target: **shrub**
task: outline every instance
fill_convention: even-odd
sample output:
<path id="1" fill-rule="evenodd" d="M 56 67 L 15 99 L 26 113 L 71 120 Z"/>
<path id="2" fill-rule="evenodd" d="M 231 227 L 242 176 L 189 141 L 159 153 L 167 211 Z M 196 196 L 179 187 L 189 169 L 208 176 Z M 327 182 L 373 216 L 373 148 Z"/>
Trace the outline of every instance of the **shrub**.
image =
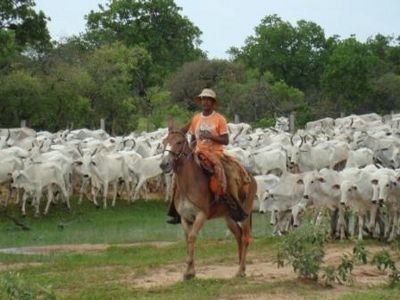
<path id="1" fill-rule="evenodd" d="M 351 273 L 353 269 L 353 260 L 348 257 L 345 253 L 342 257 L 342 261 L 340 265 L 338 266 L 337 271 L 337 279 L 339 283 L 343 284 L 344 282 L 348 282 L 352 280 Z"/>
<path id="2" fill-rule="evenodd" d="M 310 224 L 304 224 L 296 230 L 289 233 L 283 240 L 279 248 L 277 259 L 278 267 L 283 266 L 286 259 L 290 265 L 291 264 L 294 270 L 301 278 L 313 280 L 318 280 L 318 273 L 325 254 L 324 249 L 324 244 L 328 238 L 328 233 L 325 227 L 317 226 Z"/>
<path id="3" fill-rule="evenodd" d="M 355 261 L 363 263 L 363 264 L 367 264 L 368 260 L 367 258 L 368 256 L 368 252 L 364 246 L 360 243 L 357 243 L 353 249 L 353 257 Z"/>
<path id="4" fill-rule="evenodd" d="M 390 271 L 389 276 L 389 287 L 393 287 L 399 283 L 400 283 L 400 270 L 398 270 L 388 251 L 387 250 L 383 250 L 377 253 L 376 253 L 371 262 L 371 264 L 372 264 L 376 265 L 379 270 L 385 270 L 389 268 Z"/>
<path id="5" fill-rule="evenodd" d="M 352 278 L 351 273 L 353 269 L 353 260 L 349 258 L 350 257 L 346 254 L 345 253 L 342 257 L 342 262 L 336 269 L 335 266 L 331 266 L 324 267 L 323 271 L 322 279 L 324 280 L 324 284 L 327 286 L 332 287 L 333 283 L 336 281 L 341 284 L 343 284 L 347 282 L 352 282 Z"/>
<path id="6" fill-rule="evenodd" d="M 0 277 L 0 299 L 30 300 L 39 299 L 55 300 L 57 298 L 51 288 L 52 287 L 41 287 L 35 288 L 29 287 L 25 281 L 21 277 L 19 273 L 9 272 Z"/>
<path id="7" fill-rule="evenodd" d="M 388 268 L 392 269 L 395 268 L 395 264 L 387 250 L 382 250 L 375 254 L 371 262 L 371 264 L 375 265 L 379 270 L 385 270 Z"/>

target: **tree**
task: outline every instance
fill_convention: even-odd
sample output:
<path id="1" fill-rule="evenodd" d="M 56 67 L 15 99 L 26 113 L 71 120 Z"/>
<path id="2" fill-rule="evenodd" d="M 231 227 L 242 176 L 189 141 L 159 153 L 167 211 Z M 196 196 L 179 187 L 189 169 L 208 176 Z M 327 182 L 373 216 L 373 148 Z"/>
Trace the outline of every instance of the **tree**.
<path id="1" fill-rule="evenodd" d="M 110 128 L 112 133 L 122 132 L 135 129 L 137 125 L 137 115 L 140 111 L 140 105 L 143 99 L 140 94 L 140 84 L 146 71 L 145 69 L 151 62 L 150 57 L 145 49 L 137 47 L 129 48 L 119 43 L 109 45 L 105 45 L 95 50 L 88 60 L 86 67 L 95 84 L 96 89 L 91 96 L 91 104 L 95 112 L 97 121 L 101 118 L 106 118 L 111 124 Z"/>
<path id="2" fill-rule="evenodd" d="M 151 57 L 154 63 L 154 74 L 159 74 L 159 80 L 163 79 L 166 75 L 175 70 L 185 62 L 191 61 L 204 56 L 203 52 L 197 47 L 200 43 L 199 37 L 202 32 L 189 20 L 180 14 L 181 8 L 177 6 L 173 0 L 121 0 L 119 1 L 110 1 L 106 7 L 99 5 L 100 11 L 96 12 L 92 11 L 87 15 L 87 39 L 95 44 L 106 44 L 118 41 L 129 47 L 135 46 L 139 46 L 147 50 Z"/>
<path id="3" fill-rule="evenodd" d="M 64 128 L 75 127 L 79 128 L 89 126 L 94 114 L 91 108 L 90 95 L 93 94 L 96 87 L 91 77 L 88 73 L 82 66 L 72 65 L 60 61 L 54 65 L 46 73 L 42 75 L 44 92 L 41 98 L 41 104 L 42 108 L 39 115 L 41 116 L 40 121 L 37 125 L 48 130 L 58 130 Z"/>
<path id="4" fill-rule="evenodd" d="M 318 79 L 323 70 L 323 65 L 326 58 L 327 43 L 325 37 L 324 32 L 321 27 L 314 23 L 301 20 L 297 22 L 297 26 L 293 27 L 289 22 L 285 22 L 276 15 L 270 15 L 265 17 L 255 29 L 255 34 L 247 39 L 244 47 L 240 49 L 233 48 L 229 51 L 235 61 L 241 61 L 249 68 L 257 69 L 262 74 L 269 71 L 278 79 L 285 81 L 288 85 L 305 90 L 318 87 L 319 82 Z"/>
<path id="5" fill-rule="evenodd" d="M 373 109 L 380 112 L 384 113 L 388 113 L 391 111 L 400 111 L 400 76 L 392 73 L 388 73 L 380 77 L 372 83 L 373 94 L 376 101 L 373 101 L 374 104 Z"/>
<path id="6" fill-rule="evenodd" d="M 15 41 L 15 45 L 19 51 L 22 51 L 28 47 L 30 47 L 41 52 L 50 46 L 50 36 L 47 27 L 47 21 L 49 20 L 42 11 L 37 12 L 34 10 L 35 2 L 32 0 L 2 0 L 0 3 L 0 35 L 2 43 L 0 43 L 1 47 L 6 44 L 2 42 L 12 39 Z"/>
<path id="7" fill-rule="evenodd" d="M 366 45 L 358 42 L 353 36 L 339 43 L 330 56 L 321 79 L 321 83 L 325 94 L 332 102 L 336 103 L 336 112 L 344 111 L 358 113 L 366 112 L 370 110 L 371 88 L 370 80 L 377 75 L 377 68 L 379 65 L 379 58 L 371 52 Z"/>
<path id="8" fill-rule="evenodd" d="M 21 120 L 27 120 L 29 126 L 35 126 L 38 121 L 40 113 L 42 109 L 41 103 L 40 101 L 42 93 L 42 87 L 38 78 L 23 70 L 16 70 L 0 78 L 0 114 L 1 122 L 0 127 L 15 127 L 19 126 Z"/>
<path id="9" fill-rule="evenodd" d="M 203 88 L 215 86 L 219 81 L 223 80 L 231 82 L 236 82 L 241 80 L 245 71 L 243 67 L 234 63 L 222 60 L 201 60 L 197 61 L 186 63 L 177 71 L 167 84 L 167 88 L 171 91 L 171 97 L 174 102 L 190 110 L 194 110 L 197 108 L 196 104 L 193 100 L 195 96 L 199 94 Z"/>

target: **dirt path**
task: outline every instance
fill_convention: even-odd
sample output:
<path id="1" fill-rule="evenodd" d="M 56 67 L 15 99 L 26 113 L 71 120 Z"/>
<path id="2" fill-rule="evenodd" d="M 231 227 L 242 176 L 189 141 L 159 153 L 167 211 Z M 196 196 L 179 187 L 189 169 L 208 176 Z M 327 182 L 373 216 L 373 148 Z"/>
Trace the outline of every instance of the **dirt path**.
<path id="1" fill-rule="evenodd" d="M 278 269 L 271 256 L 272 252 L 263 257 L 258 253 L 253 255 L 250 250 L 247 268 L 247 276 L 246 280 L 257 282 L 270 283 L 286 281 L 297 281 L 297 276 L 289 265 Z M 168 265 L 151 269 L 148 273 L 138 278 L 136 273 L 121 279 L 121 284 L 125 284 L 139 288 L 149 289 L 157 287 L 165 287 L 176 283 L 182 281 L 182 273 L 185 267 L 184 257 L 181 264 Z M 378 271 L 376 267 L 371 265 L 361 265 L 355 264 L 352 274 L 354 279 L 354 284 L 351 288 L 347 286 L 336 285 L 333 289 L 323 289 L 316 291 L 318 297 L 326 299 L 335 299 L 344 293 L 348 293 L 360 290 L 364 287 L 373 287 L 386 282 L 388 278 L 386 273 Z M 111 245 L 101 244 L 59 245 L 55 245 L 39 247 L 32 247 L 0 249 L 1 253 L 26 254 L 47 254 L 63 252 L 85 253 L 89 252 L 104 251 L 110 246 L 127 247 L 150 245 L 162 248 L 173 244 L 176 242 L 146 242 L 140 243 Z M 237 270 L 236 264 L 229 263 L 209 265 L 211 264 L 201 261 L 197 261 L 196 277 L 205 279 L 209 278 L 226 279 L 232 278 Z M 327 245 L 325 259 L 325 264 L 337 266 L 341 262 L 341 258 L 344 253 L 351 255 L 353 246 L 333 245 Z M 234 295 L 234 299 L 303 299 L 290 290 L 283 290 L 279 289 L 269 295 Z M 13 270 L 28 266 L 37 266 L 42 263 L 9 263 L 11 264 L 0 263 L 0 271 Z M 371 259 L 372 255 L 385 247 L 372 245 L 367 247 L 369 253 L 368 258 Z"/>
<path id="2" fill-rule="evenodd" d="M 366 287 L 372 287 L 380 285 L 388 281 L 388 275 L 384 272 L 378 271 L 376 267 L 369 264 L 365 265 L 355 264 L 352 274 L 354 282 L 352 287 L 337 284 L 331 289 L 323 289 L 316 291 L 316 295 L 324 299 L 336 299 L 343 294 L 356 291 L 360 291 Z M 287 266 L 278 269 L 276 263 L 273 262 L 271 258 L 264 258 L 259 256 L 249 255 L 249 262 L 247 265 L 247 276 L 246 280 L 265 283 L 278 283 L 284 281 L 294 281 L 298 280 L 291 266 Z M 139 288 L 149 289 L 157 287 L 163 287 L 174 284 L 182 280 L 182 274 L 186 264 L 183 263 L 178 265 L 170 265 L 160 268 L 156 268 L 150 271 L 151 274 L 139 278 L 135 277 L 130 280 L 127 278 L 124 283 L 131 284 Z M 209 278 L 228 279 L 233 277 L 237 270 L 237 265 L 227 264 L 206 265 L 199 261 L 196 268 L 196 277 L 205 279 Z M 336 265 L 340 264 L 343 253 L 351 254 L 353 246 L 350 245 L 346 247 L 332 245 L 328 245 L 326 249 L 325 262 L 326 265 Z M 279 290 L 269 295 L 236 295 L 231 299 L 291 299 L 307 299 L 301 297 L 290 290 Z M 377 252 L 383 248 L 379 246 L 368 246 L 369 256 L 369 260 Z"/>
<path id="3" fill-rule="evenodd" d="M 26 247 L 22 247 L 6 248 L 0 249 L 0 253 L 9 254 L 14 254 L 37 255 L 45 255 L 53 253 L 66 252 L 84 253 L 91 252 L 97 252 L 106 250 L 107 248 L 115 246 L 120 247 L 132 247 L 139 246 L 148 245 L 161 248 L 172 245 L 176 242 L 168 242 L 146 242 L 123 244 L 68 244 L 52 245 L 44 246 Z"/>

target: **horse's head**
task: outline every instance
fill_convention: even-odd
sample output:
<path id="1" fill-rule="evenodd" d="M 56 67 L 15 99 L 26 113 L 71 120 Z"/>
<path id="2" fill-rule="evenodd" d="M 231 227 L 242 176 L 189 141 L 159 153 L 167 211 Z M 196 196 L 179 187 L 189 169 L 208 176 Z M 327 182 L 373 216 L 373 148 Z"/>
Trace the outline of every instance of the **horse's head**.
<path id="1" fill-rule="evenodd" d="M 185 133 L 178 129 L 172 128 L 170 126 L 167 137 L 162 142 L 164 147 L 163 156 L 160 166 L 164 173 L 170 173 L 176 166 L 180 159 L 187 156 L 190 152 L 188 141 Z"/>

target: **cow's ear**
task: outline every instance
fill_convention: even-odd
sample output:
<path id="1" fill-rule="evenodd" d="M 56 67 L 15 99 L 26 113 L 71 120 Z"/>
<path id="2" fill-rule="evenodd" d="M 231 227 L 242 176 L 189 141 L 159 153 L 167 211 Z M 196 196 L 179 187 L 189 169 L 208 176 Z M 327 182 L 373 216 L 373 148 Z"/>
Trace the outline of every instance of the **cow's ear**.
<path id="1" fill-rule="evenodd" d="M 336 189 L 340 189 L 340 185 L 339 184 L 335 184 L 331 186 L 333 187 L 331 188 Z"/>
<path id="2" fill-rule="evenodd" d="M 318 180 L 320 182 L 325 182 L 325 179 L 323 177 L 319 177 Z"/>
<path id="3" fill-rule="evenodd" d="M 300 178 L 297 182 L 297 184 L 304 184 L 303 180 L 301 179 Z"/>
<path id="4" fill-rule="evenodd" d="M 371 179 L 371 183 L 374 185 L 377 185 L 378 183 L 378 179 L 374 179 L 372 181 Z"/>

